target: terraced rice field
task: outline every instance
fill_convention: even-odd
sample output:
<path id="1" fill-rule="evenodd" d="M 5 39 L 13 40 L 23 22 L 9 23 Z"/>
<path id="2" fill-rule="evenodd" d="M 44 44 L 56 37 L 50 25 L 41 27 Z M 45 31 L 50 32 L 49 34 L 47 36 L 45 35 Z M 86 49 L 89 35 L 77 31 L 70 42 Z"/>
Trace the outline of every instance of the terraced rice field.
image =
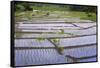
<path id="1" fill-rule="evenodd" d="M 27 23 L 21 22 L 23 23 L 17 22 L 15 25 L 15 44 L 15 66 L 33 65 L 51 64 L 69 63 L 85 62 L 96 61 L 97 61 L 96 57 L 97 55 L 96 50 L 97 46 L 96 35 L 96 23 L 63 23 L 65 22 L 61 23 L 54 22 L 52 23 L 35 23 L 29 22 L 31 23 Z"/>

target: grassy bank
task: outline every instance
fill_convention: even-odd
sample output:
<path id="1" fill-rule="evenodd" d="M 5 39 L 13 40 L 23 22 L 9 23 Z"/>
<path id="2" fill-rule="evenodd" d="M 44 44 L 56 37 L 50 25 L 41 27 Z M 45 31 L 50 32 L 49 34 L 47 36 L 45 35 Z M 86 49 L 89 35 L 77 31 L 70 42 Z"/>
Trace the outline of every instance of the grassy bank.
<path id="1" fill-rule="evenodd" d="M 83 19 L 88 20 L 96 21 L 96 14 L 95 13 L 91 13 L 90 12 L 91 16 L 88 16 L 85 12 L 73 11 L 26 11 L 22 12 L 15 12 L 15 20 L 18 21 L 29 21 L 34 20 L 32 21 L 37 20 L 49 19 L 53 19 L 66 18 L 77 18 L 85 20 Z"/>

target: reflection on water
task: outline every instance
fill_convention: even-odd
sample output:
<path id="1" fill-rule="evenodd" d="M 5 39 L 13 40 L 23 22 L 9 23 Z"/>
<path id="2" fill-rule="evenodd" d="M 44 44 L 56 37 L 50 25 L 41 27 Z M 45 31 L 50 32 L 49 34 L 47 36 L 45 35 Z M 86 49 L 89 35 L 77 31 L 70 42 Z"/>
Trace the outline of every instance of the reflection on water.
<path id="1" fill-rule="evenodd" d="M 65 63 L 82 62 L 96 61 L 96 30 L 96 25 L 95 27 L 91 27 L 92 26 L 97 24 L 93 23 L 88 23 L 83 24 L 79 23 L 74 23 L 75 25 L 71 24 L 62 23 L 62 24 L 46 24 L 41 23 L 43 24 L 21 24 L 23 23 L 19 24 L 18 29 L 20 29 L 20 32 L 26 32 L 26 34 L 21 34 L 20 38 L 21 37 L 24 37 L 24 39 L 15 39 L 15 66 L 33 65 L 52 64 Z M 55 42 L 49 41 L 51 40 L 50 38 L 51 37 L 55 39 L 54 40 L 58 39 L 59 41 L 57 45 Z M 58 29 L 62 29 L 64 30 L 62 34 L 57 34 L 60 30 Z M 46 39 L 41 39 L 42 41 L 39 40 L 39 39 L 35 39 L 39 37 L 40 38 L 46 37 L 44 38 Z M 59 50 L 63 49 L 61 50 L 63 51 L 59 51 L 63 54 L 59 54 L 58 50 L 56 49 L 60 48 Z M 72 37 L 70 36 L 74 36 L 72 35 L 77 36 L 75 35 L 80 35 L 80 37 Z M 39 32 L 44 33 L 46 32 L 46 34 L 39 34 Z M 82 36 L 83 35 L 89 35 L 87 36 Z M 59 38 L 54 38 L 55 37 L 61 37 Z M 52 33 L 47 33 L 49 32 L 54 32 Z M 67 38 L 69 36 L 72 38 Z M 32 37 L 34 38 L 32 40 L 31 36 Z M 92 28 L 88 28 L 86 27 L 90 27 Z M 67 37 L 65 38 L 61 38 L 63 37 Z M 31 39 L 27 39 L 27 38 L 31 38 Z M 88 29 L 82 29 L 85 28 L 86 28 Z M 77 25 L 78 26 L 74 26 L 76 25 Z M 32 33 L 29 33 L 30 32 Z"/>

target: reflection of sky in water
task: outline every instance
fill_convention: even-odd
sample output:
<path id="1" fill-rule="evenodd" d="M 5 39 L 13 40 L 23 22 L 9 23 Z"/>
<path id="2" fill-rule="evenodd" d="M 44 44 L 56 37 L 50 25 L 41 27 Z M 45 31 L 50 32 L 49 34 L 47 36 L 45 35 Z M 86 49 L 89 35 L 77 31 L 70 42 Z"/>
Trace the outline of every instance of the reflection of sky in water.
<path id="1" fill-rule="evenodd" d="M 92 35 L 94 36 L 89 36 L 81 37 L 71 38 L 63 39 L 61 40 L 59 45 L 66 46 L 73 46 L 78 45 L 87 44 L 96 43 L 96 35 Z"/>
<path id="2" fill-rule="evenodd" d="M 74 49 L 76 48 L 70 49 L 65 49 L 64 52 L 65 55 L 69 55 L 75 57 L 79 57 L 77 58 L 84 56 L 91 56 L 96 55 L 96 46 L 89 46 L 91 47 L 86 47 L 78 48 Z"/>
<path id="3" fill-rule="evenodd" d="M 64 24 L 57 23 L 59 24 L 20 24 L 19 27 L 22 27 L 33 26 L 43 27 L 48 26 L 74 26 L 72 24 L 68 24 L 62 23 Z"/>
<path id="4" fill-rule="evenodd" d="M 96 61 L 96 58 L 94 57 L 95 58 L 85 59 L 78 62 L 89 62 L 92 61 L 90 62 Z"/>
<path id="5" fill-rule="evenodd" d="M 16 60 L 16 65 L 32 65 L 45 64 L 49 64 L 62 63 L 67 63 L 67 61 L 65 57 L 57 53 L 58 52 L 54 49 L 36 49 L 32 50 L 26 50 L 28 51 L 24 50 L 16 50 L 15 55 L 16 53 L 15 57 L 16 55 L 15 62 Z"/>
<path id="6" fill-rule="evenodd" d="M 95 34 L 96 32 L 96 27 L 92 27 L 92 28 L 81 30 L 64 30 L 66 34 L 67 33 L 71 33 L 76 35 L 80 35 L 89 34 Z"/>
<path id="7" fill-rule="evenodd" d="M 15 47 L 54 47 L 54 45 L 47 40 L 44 40 L 39 42 L 38 40 L 32 39 L 17 39 L 19 40 L 15 40 Z"/>
<path id="8" fill-rule="evenodd" d="M 65 57 L 62 55 L 58 54 L 56 50 L 54 49 L 35 49 L 33 50 L 26 50 L 28 51 L 24 50 L 16 50 L 15 53 L 16 54 L 15 57 L 16 55 L 15 62 L 16 60 L 16 65 L 20 65 L 18 66 L 23 65 L 31 65 L 46 64 L 50 64 L 63 63 L 67 63 L 68 62 L 66 57 Z M 75 49 L 71 49 L 67 50 L 67 48 L 64 52 L 65 55 L 70 55 L 75 57 L 88 56 L 96 55 L 96 47 L 95 46 L 93 47 L 87 47 L 84 49 L 85 48 L 81 49 L 79 48 Z M 86 59 L 81 61 L 81 59 L 79 62 L 85 61 L 83 62 L 90 61 L 96 61 L 95 58 L 89 58 L 91 59 Z"/>
<path id="9" fill-rule="evenodd" d="M 89 47 L 76 48 L 68 49 L 64 49 L 63 54 L 64 55 L 60 55 L 55 49 L 32 49 L 28 50 L 30 49 L 24 50 L 15 50 L 15 65 L 17 66 L 32 65 L 47 64 L 53 64 L 62 63 L 66 63 L 70 62 L 67 60 L 68 58 L 64 56 L 67 55 L 68 55 L 79 58 L 79 57 L 90 56 L 96 55 L 96 45 L 92 46 L 89 45 Z M 96 35 L 91 35 L 93 36 L 87 36 L 74 38 L 60 39 L 59 46 L 73 46 L 87 44 L 96 43 Z M 32 39 L 16 39 L 15 42 L 15 47 L 54 47 L 54 45 L 47 40 L 46 40 L 39 42 L 38 40 Z M 24 24 L 25 25 L 21 24 L 20 27 L 20 28 L 24 27 L 27 28 L 24 26 L 31 26 L 31 28 L 33 28 L 34 30 L 35 26 L 37 26 L 41 28 L 48 28 L 43 26 L 47 26 L 67 26 L 69 27 L 59 27 L 59 28 L 56 27 L 56 29 L 63 28 L 61 29 L 66 28 L 70 28 L 76 29 L 80 27 L 73 27 L 75 25 L 69 24 L 65 24 L 65 23 L 63 24 L 59 24 L 53 25 L 55 24 L 48 24 L 50 25 L 46 24 L 45 25 L 43 24 L 37 24 L 39 25 L 35 24 L 37 25 L 33 24 L 35 25 L 29 24 L 30 25 Z M 96 34 L 96 27 L 93 27 L 88 29 L 82 30 L 69 30 L 67 29 L 63 31 L 66 33 L 71 33 L 77 35 L 81 35 Z M 84 23 L 86 24 L 82 23 L 83 24 L 77 23 L 78 26 L 82 27 L 86 27 L 94 25 L 94 23 Z M 96 57 L 87 59 L 81 60 L 77 61 L 79 62 L 85 62 L 92 61 L 96 61 Z M 35 35 L 29 34 L 31 35 L 21 35 L 24 37 L 28 36 L 31 37 L 31 36 L 35 37 L 37 36 L 38 38 L 38 35 L 33 34 Z M 48 34 L 48 36 L 54 37 L 52 36 L 57 36 L 57 34 L 55 34 L 51 36 L 51 34 Z M 48 30 L 48 32 L 57 32 L 54 30 Z M 46 32 L 44 31 L 38 30 L 37 32 Z M 32 31 L 35 32 L 34 31 L 36 32 L 36 30 Z M 30 28 L 30 27 L 26 27 L 29 28 Z M 76 24 L 75 22 L 74 24 Z M 24 29 L 23 31 L 25 31 Z M 29 30 L 31 31 L 33 30 Z M 60 36 L 62 36 L 61 34 Z M 70 27 L 69 26 L 72 26 Z"/>

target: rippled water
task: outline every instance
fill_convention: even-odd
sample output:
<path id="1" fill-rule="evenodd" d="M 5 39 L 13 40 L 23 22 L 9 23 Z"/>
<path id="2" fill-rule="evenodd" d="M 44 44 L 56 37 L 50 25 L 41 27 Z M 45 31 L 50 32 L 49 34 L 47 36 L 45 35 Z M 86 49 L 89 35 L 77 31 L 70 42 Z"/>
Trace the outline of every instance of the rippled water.
<path id="1" fill-rule="evenodd" d="M 91 46 L 91 45 L 83 47 L 69 48 L 63 48 L 62 53 L 64 54 L 59 54 L 57 50 L 56 49 L 57 47 L 47 39 L 40 41 L 36 39 L 15 39 L 15 62 L 15 66 L 34 65 L 51 64 L 66 63 L 70 63 L 75 62 L 75 61 L 68 57 L 65 56 L 67 55 L 77 58 L 89 56 L 92 56 L 97 55 L 96 50 L 97 46 L 96 45 L 97 41 L 96 43 L 96 27 L 97 26 L 86 29 L 80 30 L 82 28 L 80 27 L 84 28 L 95 25 L 97 24 L 93 23 L 84 23 L 80 24 L 80 23 L 69 24 L 64 23 L 62 24 L 55 24 L 57 25 L 53 24 L 19 24 L 19 27 L 17 28 L 23 29 L 20 31 L 25 32 L 25 31 L 28 32 L 59 32 L 59 29 L 64 29 L 64 33 L 70 33 L 74 35 L 89 35 L 91 36 L 87 36 L 78 37 L 68 38 L 60 38 L 59 40 L 59 44 L 56 44 L 56 46 L 60 47 L 77 46 L 83 46 L 87 44 L 87 45 L 90 44 L 95 44 Z M 56 37 L 67 37 L 72 35 L 64 34 L 46 34 L 42 35 L 37 33 L 38 34 L 30 34 L 26 33 L 28 34 L 24 34 L 19 37 L 36 37 L 34 38 L 41 37 L 53 37 L 51 38 Z M 96 61 L 96 57 L 91 58 L 86 59 L 78 60 L 78 62 L 83 62 Z M 27 47 L 44 47 L 44 49 L 27 49 Z M 55 30 L 39 30 L 36 28 L 47 29 L 57 29 Z M 16 49 L 17 48 L 23 48 L 26 47 L 26 49 Z M 53 47 L 51 48 L 45 49 L 47 48 L 45 47 Z M 95 34 L 94 35 L 90 35 L 91 34 Z M 77 26 L 77 27 L 75 26 L 76 24 Z M 68 60 L 71 59 L 71 61 Z M 69 29 L 70 27 L 70 31 Z M 28 29 L 30 30 L 27 30 Z M 35 30 L 32 30 L 33 29 Z"/>

